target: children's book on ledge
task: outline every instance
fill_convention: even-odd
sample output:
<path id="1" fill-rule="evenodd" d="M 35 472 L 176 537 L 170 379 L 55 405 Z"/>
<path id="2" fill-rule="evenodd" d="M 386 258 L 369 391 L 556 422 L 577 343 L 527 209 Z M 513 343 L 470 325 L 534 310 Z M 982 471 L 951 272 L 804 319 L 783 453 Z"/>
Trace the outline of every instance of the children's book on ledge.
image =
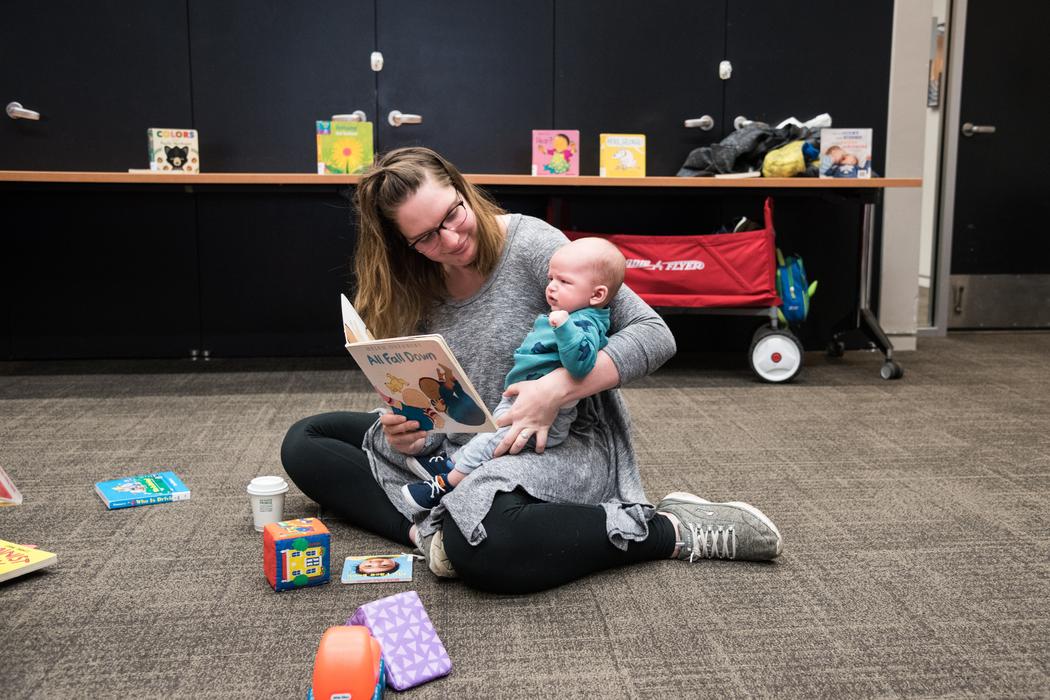
<path id="1" fill-rule="evenodd" d="M 200 158 L 198 132 L 194 129 L 181 129 L 149 128 L 148 133 L 149 169 L 154 172 L 182 174 L 198 174 L 200 170 Z"/>
<path id="2" fill-rule="evenodd" d="M 51 565 L 57 562 L 57 556 L 53 553 L 38 549 L 34 546 L 18 544 L 0 540 L 0 581 L 4 581 Z"/>
<path id="3" fill-rule="evenodd" d="M 645 177 L 646 167 L 646 138 L 644 134 L 608 134 L 602 133 L 599 138 L 599 177 Z"/>
<path id="4" fill-rule="evenodd" d="M 532 159 L 531 174 L 535 176 L 546 176 L 555 175 L 574 176 L 579 175 L 579 130 L 532 130 Z"/>
<path id="5" fill-rule="evenodd" d="M 156 473 L 139 475 L 98 482 L 95 485 L 95 490 L 109 509 L 115 509 L 186 500 L 190 499 L 191 492 L 173 471 L 165 471 Z"/>
<path id="6" fill-rule="evenodd" d="M 317 174 L 354 174 L 363 172 L 372 164 L 374 156 L 373 124 L 369 122 L 332 121 L 316 121 Z"/>
<path id="7" fill-rule="evenodd" d="M 375 340 L 346 296 L 341 294 L 343 326 L 346 348 L 382 400 L 396 413 L 419 422 L 421 430 L 442 433 L 475 433 L 496 431 L 496 426 L 493 418 L 442 336 L 434 334 Z"/>

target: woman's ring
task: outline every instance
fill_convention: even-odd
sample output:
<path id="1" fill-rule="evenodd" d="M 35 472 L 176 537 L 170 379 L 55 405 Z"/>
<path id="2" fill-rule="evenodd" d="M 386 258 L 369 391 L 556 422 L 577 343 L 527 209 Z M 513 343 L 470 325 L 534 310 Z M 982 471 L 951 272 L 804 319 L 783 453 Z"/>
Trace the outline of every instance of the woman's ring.
<path id="1" fill-rule="evenodd" d="M 530 438 L 533 432 L 529 429 L 524 429 L 519 433 L 519 437 L 526 439 L 526 440 Z"/>

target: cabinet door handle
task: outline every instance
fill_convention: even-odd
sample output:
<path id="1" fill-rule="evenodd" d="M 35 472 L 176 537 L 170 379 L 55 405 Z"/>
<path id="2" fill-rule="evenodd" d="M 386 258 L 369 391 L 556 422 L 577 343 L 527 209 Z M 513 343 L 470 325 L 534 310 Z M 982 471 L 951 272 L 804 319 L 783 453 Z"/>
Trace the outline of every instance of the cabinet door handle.
<path id="1" fill-rule="evenodd" d="M 338 114 L 332 115 L 331 120 L 336 121 L 363 122 L 367 122 L 367 115 L 361 110 L 355 110 L 354 112 L 346 114 Z"/>
<path id="2" fill-rule="evenodd" d="M 996 127 L 993 125 L 977 125 L 967 122 L 962 125 L 961 131 L 964 136 L 969 137 L 979 134 L 992 134 L 996 133 Z"/>
<path id="3" fill-rule="evenodd" d="M 11 102 L 6 107 L 6 114 L 12 119 L 17 119 L 40 120 L 40 115 L 38 112 L 23 108 L 23 106 L 18 102 Z"/>
<path id="4" fill-rule="evenodd" d="M 423 120 L 422 116 L 417 114 L 404 114 L 397 110 L 392 110 L 388 116 L 388 121 L 391 126 L 398 127 L 404 124 L 421 124 Z"/>
<path id="5" fill-rule="evenodd" d="M 683 122 L 686 128 L 699 128 L 702 130 L 707 131 L 712 129 L 714 125 L 714 119 L 709 115 L 704 115 L 699 118 L 687 119 Z"/>

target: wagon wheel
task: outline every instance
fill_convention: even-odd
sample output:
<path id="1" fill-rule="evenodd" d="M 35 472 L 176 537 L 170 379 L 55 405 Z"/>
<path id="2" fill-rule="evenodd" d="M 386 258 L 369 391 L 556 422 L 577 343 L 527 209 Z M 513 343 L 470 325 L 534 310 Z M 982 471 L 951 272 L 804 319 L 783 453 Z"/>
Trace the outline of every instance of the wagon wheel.
<path id="1" fill-rule="evenodd" d="M 763 381 L 771 383 L 784 383 L 793 380 L 801 370 L 803 359 L 803 348 L 796 336 L 787 329 L 779 329 L 763 326 L 755 332 L 749 353 L 749 359 L 752 370 Z"/>

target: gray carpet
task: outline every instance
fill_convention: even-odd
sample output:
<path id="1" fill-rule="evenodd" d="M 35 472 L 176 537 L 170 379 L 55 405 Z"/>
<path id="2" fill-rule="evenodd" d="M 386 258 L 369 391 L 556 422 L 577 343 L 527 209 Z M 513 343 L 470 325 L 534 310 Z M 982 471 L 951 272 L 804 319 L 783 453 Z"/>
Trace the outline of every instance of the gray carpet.
<path id="1" fill-rule="evenodd" d="M 549 592 L 520 597 L 489 596 L 417 571 L 414 583 L 454 662 L 452 675 L 407 694 L 409 698 L 516 698 L 1048 696 L 1050 669 L 1050 334 L 967 334 L 920 341 L 920 351 L 899 355 L 907 375 L 894 383 L 878 378 L 879 356 L 854 352 L 837 361 L 811 353 L 799 382 L 785 387 L 756 384 L 739 358 L 679 357 L 653 377 L 627 388 L 646 489 L 654 500 L 673 489 L 691 490 L 714 500 L 750 500 L 772 517 L 785 535 L 785 553 L 777 564 L 661 562 L 609 571 Z M 26 495 L 24 506 L 0 509 L 0 539 L 34 543 L 59 555 L 57 567 L 0 585 L 0 695 L 7 697 L 194 697 L 303 698 L 308 686 L 316 644 L 324 628 L 341 622 L 361 603 L 408 588 L 409 584 L 339 585 L 274 594 L 262 576 L 261 539 L 252 529 L 244 488 L 252 476 L 281 472 L 277 453 L 285 430 L 296 418 L 331 409 L 368 409 L 376 402 L 345 360 L 0 364 L 0 461 Z M 93 492 L 92 482 L 161 467 L 174 468 L 194 491 L 190 502 L 107 512 Z M 389 551 L 389 544 L 328 517 L 336 556 Z M 293 488 L 285 515 L 315 515 L 313 505 Z"/>

